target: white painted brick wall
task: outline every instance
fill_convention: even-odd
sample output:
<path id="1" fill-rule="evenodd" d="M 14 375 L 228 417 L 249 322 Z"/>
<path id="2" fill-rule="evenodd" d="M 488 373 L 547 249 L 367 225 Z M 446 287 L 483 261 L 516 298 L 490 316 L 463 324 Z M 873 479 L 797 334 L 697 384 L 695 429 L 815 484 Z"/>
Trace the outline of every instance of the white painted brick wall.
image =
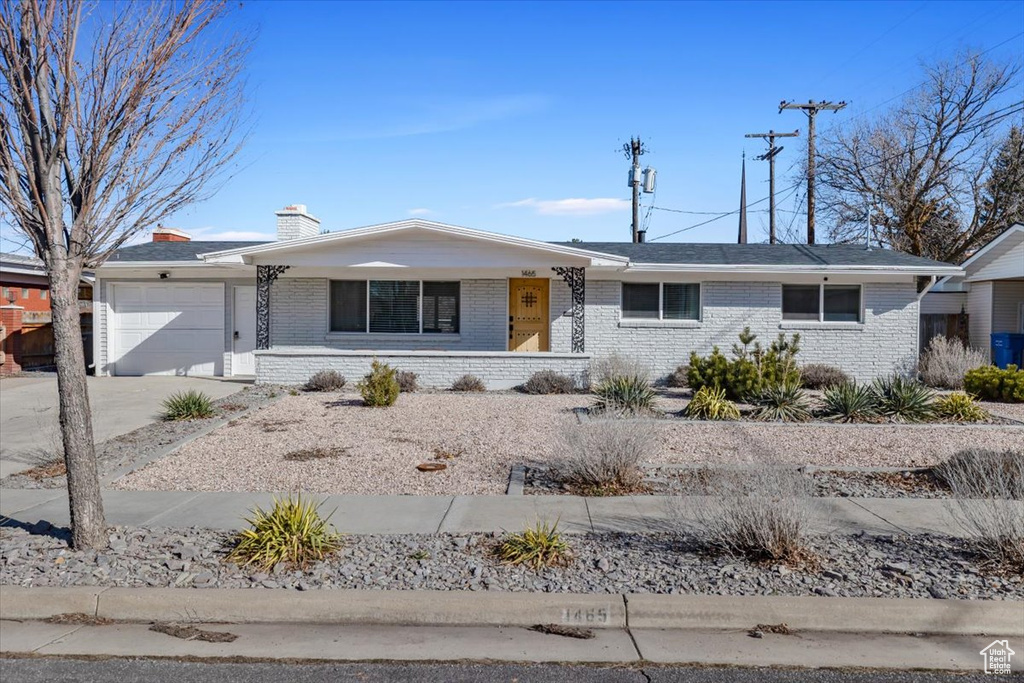
<path id="1" fill-rule="evenodd" d="M 449 352 L 445 353 L 385 351 L 379 353 L 291 348 L 256 352 L 257 376 L 259 383 L 303 384 L 317 371 L 331 369 L 338 371 L 352 384 L 367 374 L 374 359 L 384 362 L 399 370 L 415 372 L 422 387 L 449 388 L 454 380 L 466 374 L 472 374 L 483 380 L 488 389 L 508 389 L 523 383 L 535 372 L 542 370 L 554 370 L 572 377 L 579 386 L 584 386 L 591 358 L 584 354 L 500 354 Z"/>

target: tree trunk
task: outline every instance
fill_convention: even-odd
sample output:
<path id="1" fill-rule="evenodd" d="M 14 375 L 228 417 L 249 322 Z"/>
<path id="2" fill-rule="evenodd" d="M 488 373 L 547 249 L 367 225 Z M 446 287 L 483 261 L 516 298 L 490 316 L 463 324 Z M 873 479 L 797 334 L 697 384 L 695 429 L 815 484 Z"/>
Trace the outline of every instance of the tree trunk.
<path id="1" fill-rule="evenodd" d="M 51 253 L 48 266 L 59 402 L 59 415 L 67 477 L 73 547 L 78 549 L 106 547 L 106 529 L 93 436 L 91 414 L 87 390 L 85 361 L 81 330 L 78 292 L 81 267 L 74 264 L 56 248 Z"/>

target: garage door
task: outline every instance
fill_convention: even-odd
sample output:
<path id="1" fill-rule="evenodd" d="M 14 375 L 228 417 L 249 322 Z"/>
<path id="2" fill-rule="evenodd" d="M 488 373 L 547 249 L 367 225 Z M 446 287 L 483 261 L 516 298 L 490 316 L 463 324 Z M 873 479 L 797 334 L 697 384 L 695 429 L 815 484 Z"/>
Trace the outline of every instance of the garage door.
<path id="1" fill-rule="evenodd" d="M 222 284 L 149 283 L 143 284 L 112 284 L 112 314 L 108 328 L 111 357 L 116 375 L 189 375 L 210 376 L 223 374 L 224 343 L 224 288 Z"/>

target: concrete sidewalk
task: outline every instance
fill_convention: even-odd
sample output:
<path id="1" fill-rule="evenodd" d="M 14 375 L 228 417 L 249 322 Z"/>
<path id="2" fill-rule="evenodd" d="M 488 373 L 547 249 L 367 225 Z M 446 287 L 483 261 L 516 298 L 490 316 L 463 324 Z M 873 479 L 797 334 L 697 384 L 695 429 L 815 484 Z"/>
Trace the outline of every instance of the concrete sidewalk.
<path id="1" fill-rule="evenodd" d="M 539 520 L 558 521 L 566 532 L 649 532 L 678 528 L 679 521 L 693 515 L 686 512 L 703 503 L 703 497 L 632 496 L 597 498 L 570 496 L 384 496 L 324 495 L 323 513 L 334 511 L 332 522 L 342 532 L 352 534 L 418 534 L 516 531 Z M 243 518 L 253 506 L 270 506 L 274 495 L 270 493 L 135 491 L 108 490 L 103 493 L 108 524 L 129 526 L 198 527 L 233 530 L 245 527 Z M 951 520 L 943 500 L 917 499 L 813 498 L 813 530 L 822 533 L 940 533 L 959 536 L 964 532 Z M 60 527 L 69 523 L 66 493 L 60 489 L 1 489 L 0 494 L 0 513 L 22 524 L 31 525 L 43 520 Z M 1024 503 L 1007 503 L 1020 506 L 1024 515 Z"/>

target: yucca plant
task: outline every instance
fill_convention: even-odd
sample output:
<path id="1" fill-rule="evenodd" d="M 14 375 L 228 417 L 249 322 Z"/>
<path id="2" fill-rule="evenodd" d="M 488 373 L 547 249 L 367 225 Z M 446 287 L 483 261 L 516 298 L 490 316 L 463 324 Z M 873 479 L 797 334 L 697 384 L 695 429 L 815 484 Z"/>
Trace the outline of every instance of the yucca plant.
<path id="1" fill-rule="evenodd" d="M 838 385 L 826 388 L 823 393 L 823 415 L 828 419 L 839 422 L 862 422 L 875 420 L 878 416 L 876 398 L 870 386 L 857 384 L 853 382 L 845 382 Z"/>
<path id="2" fill-rule="evenodd" d="M 568 564 L 571 558 L 571 548 L 557 529 L 558 524 L 557 520 L 553 525 L 538 521 L 534 526 L 528 527 L 521 533 L 513 533 L 508 535 L 497 548 L 497 556 L 502 562 L 512 565 L 525 565 L 535 570 L 540 570 L 541 568 Z"/>
<path id="3" fill-rule="evenodd" d="M 898 374 L 894 374 L 887 377 L 876 379 L 872 384 L 871 389 L 875 399 L 878 413 L 882 416 L 898 422 L 921 422 L 931 420 L 935 415 L 935 392 L 923 384 L 906 378 Z"/>
<path id="4" fill-rule="evenodd" d="M 719 420 L 737 420 L 741 416 L 738 407 L 726 398 L 726 392 L 724 388 L 708 385 L 704 385 L 695 395 L 685 409 L 685 415 L 696 419 Z"/>
<path id="5" fill-rule="evenodd" d="M 272 510 L 266 511 L 257 506 L 251 512 L 251 517 L 245 520 L 252 528 L 241 531 L 236 537 L 234 547 L 226 558 L 242 566 L 254 566 L 267 571 L 282 562 L 288 562 L 302 568 L 312 561 L 318 561 L 341 546 L 341 537 L 328 522 L 333 513 L 324 518 L 318 513 L 322 503 L 305 500 L 300 495 L 295 498 L 275 499 Z"/>
<path id="6" fill-rule="evenodd" d="M 755 400 L 757 407 L 755 413 L 756 418 L 763 421 L 779 421 L 792 422 L 805 421 L 811 418 L 811 410 L 804 391 L 798 382 L 787 381 L 781 383 L 771 384 L 763 388 Z"/>
<path id="7" fill-rule="evenodd" d="M 593 392 L 597 398 L 595 407 L 599 410 L 633 414 L 647 412 L 653 409 L 656 393 L 645 376 L 638 374 L 614 376 L 603 381 L 594 388 Z"/>
<path id="8" fill-rule="evenodd" d="M 208 418 L 214 414 L 212 399 L 205 393 L 193 390 L 173 394 L 163 401 L 162 405 L 164 409 L 164 419 L 171 421 Z"/>
<path id="9" fill-rule="evenodd" d="M 935 408 L 936 413 L 939 417 L 959 422 L 977 422 L 989 419 L 989 413 L 980 406 L 974 397 L 964 392 L 953 392 L 938 399 Z"/>

